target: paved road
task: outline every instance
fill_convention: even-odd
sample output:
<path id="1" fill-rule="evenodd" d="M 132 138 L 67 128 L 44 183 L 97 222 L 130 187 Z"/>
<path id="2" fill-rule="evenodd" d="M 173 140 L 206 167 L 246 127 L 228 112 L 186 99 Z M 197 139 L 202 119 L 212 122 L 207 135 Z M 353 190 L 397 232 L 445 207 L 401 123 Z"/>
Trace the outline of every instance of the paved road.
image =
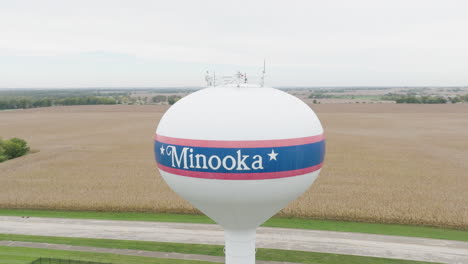
<path id="1" fill-rule="evenodd" d="M 257 247 L 262 248 L 284 249 L 367 256 L 449 263 L 468 263 L 468 242 L 418 238 L 338 232 L 263 227 L 258 229 L 257 238 Z M 94 220 L 47 218 L 28 218 L 0 216 L 0 233 L 52 236 L 79 237 L 151 241 L 223 245 L 224 238 L 222 229 L 218 225 L 128 221 Z"/>

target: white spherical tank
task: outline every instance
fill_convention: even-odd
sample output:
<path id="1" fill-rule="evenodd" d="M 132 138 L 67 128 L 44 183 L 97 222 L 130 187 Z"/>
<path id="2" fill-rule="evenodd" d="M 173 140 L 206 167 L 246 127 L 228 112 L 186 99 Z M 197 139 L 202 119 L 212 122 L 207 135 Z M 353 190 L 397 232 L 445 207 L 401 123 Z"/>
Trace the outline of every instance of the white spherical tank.
<path id="1" fill-rule="evenodd" d="M 186 96 L 171 107 L 163 116 L 156 131 L 154 148 L 156 159 L 161 175 L 173 190 L 222 226 L 225 230 L 226 248 L 226 264 L 255 264 L 255 229 L 261 224 L 309 188 L 319 174 L 325 156 L 325 144 L 322 125 L 312 109 L 296 97 L 276 89 L 244 84 L 209 87 Z"/>

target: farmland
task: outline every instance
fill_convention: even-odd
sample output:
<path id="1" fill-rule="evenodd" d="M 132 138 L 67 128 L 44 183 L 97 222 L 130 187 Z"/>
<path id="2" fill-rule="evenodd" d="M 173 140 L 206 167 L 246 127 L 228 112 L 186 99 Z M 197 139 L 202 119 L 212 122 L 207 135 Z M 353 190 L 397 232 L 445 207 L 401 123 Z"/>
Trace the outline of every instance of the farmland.
<path id="1" fill-rule="evenodd" d="M 468 228 L 468 139 L 468 104 L 418 105 L 384 104 L 311 104 L 324 125 L 327 141 L 327 153 L 324 167 L 319 178 L 309 191 L 281 211 L 280 215 L 313 218 L 428 225 L 462 228 Z M 109 105 L 105 106 L 80 106 L 52 107 L 0 112 L 0 136 L 4 138 L 17 137 L 25 139 L 38 152 L 0 164 L 0 208 L 36 208 L 82 210 L 175 212 L 191 213 L 197 211 L 169 189 L 157 171 L 153 156 L 153 134 L 158 121 L 167 109 L 168 105 Z"/>

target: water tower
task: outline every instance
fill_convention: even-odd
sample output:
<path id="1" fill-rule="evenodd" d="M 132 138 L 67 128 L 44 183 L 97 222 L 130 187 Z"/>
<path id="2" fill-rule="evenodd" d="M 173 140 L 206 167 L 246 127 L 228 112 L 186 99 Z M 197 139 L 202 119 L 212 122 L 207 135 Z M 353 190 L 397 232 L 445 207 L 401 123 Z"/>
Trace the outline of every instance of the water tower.
<path id="1" fill-rule="evenodd" d="M 321 123 L 311 108 L 297 98 L 282 91 L 264 86 L 244 83 L 245 76 L 238 74 L 230 84 L 216 85 L 211 78 L 207 78 L 211 86 L 193 93 L 181 99 L 164 114 L 156 130 L 154 149 L 156 158 L 161 175 L 173 190 L 223 227 L 225 231 L 225 252 L 227 264 L 255 264 L 255 240 L 256 228 L 309 188 L 319 174 L 324 159 L 325 143 Z"/>

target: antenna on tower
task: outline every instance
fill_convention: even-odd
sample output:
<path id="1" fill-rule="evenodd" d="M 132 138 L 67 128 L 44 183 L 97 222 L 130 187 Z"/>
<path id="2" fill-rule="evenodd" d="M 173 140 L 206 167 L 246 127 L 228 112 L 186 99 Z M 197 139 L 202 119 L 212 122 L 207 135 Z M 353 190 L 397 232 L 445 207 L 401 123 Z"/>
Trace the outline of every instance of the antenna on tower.
<path id="1" fill-rule="evenodd" d="M 210 76 L 209 72 L 207 69 L 205 76 L 205 80 L 207 84 L 208 88 L 210 86 L 212 86 L 212 80 Z"/>
<path id="2" fill-rule="evenodd" d="M 266 72 L 266 63 L 264 58 L 263 70 L 262 72 L 261 83 L 262 88 L 264 85 L 265 76 Z"/>

